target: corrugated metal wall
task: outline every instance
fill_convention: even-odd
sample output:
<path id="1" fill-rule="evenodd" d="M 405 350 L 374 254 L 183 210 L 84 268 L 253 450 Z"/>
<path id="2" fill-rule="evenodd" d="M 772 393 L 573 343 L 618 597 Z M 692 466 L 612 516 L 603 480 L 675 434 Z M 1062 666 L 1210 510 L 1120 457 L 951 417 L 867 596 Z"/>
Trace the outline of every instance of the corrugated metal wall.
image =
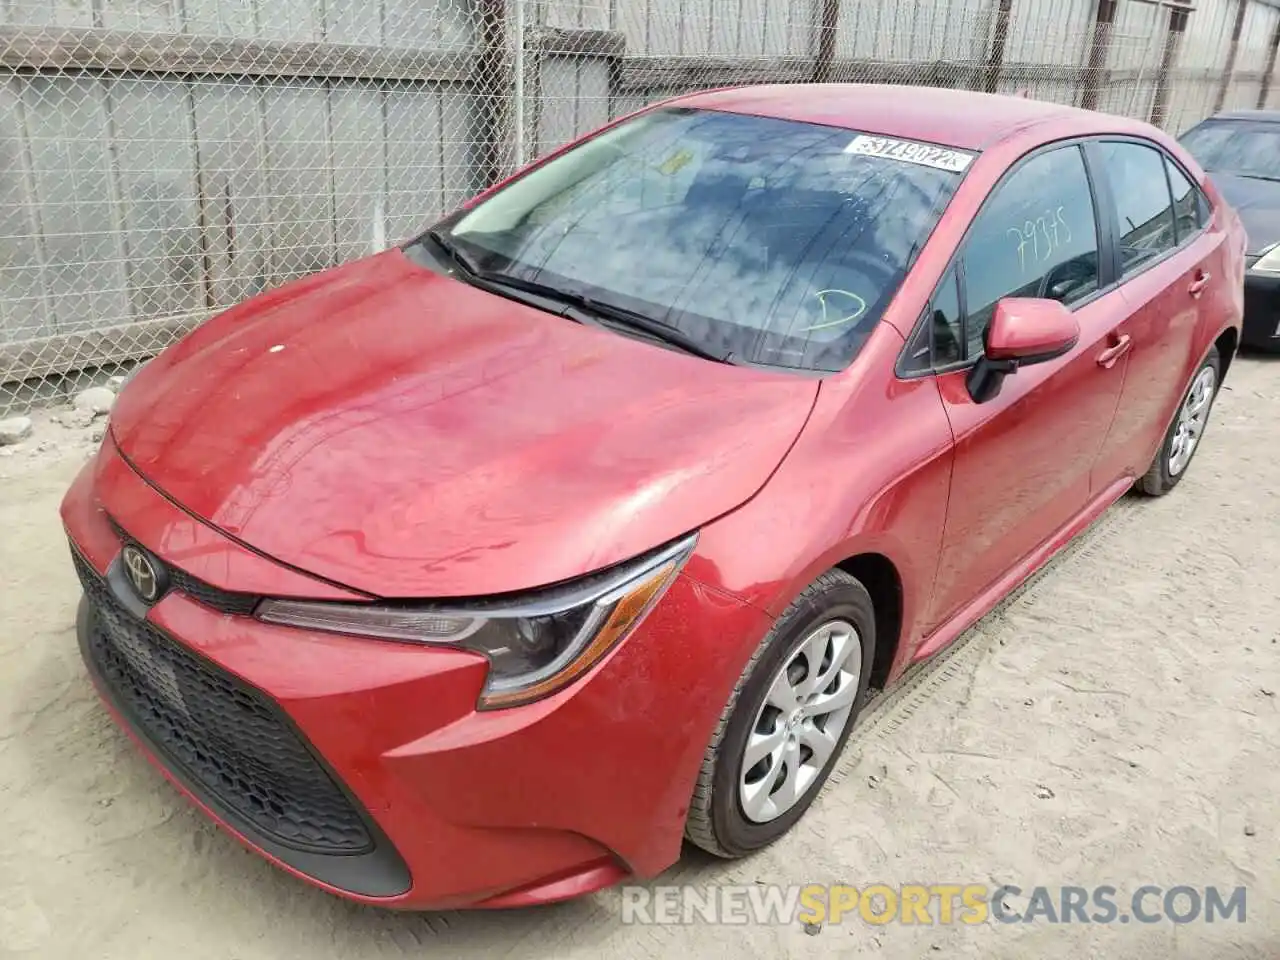
<path id="1" fill-rule="evenodd" d="M 525 0 L 517 10 L 525 25 L 522 108 L 514 105 L 516 0 L 0 0 L 0 413 L 102 368 L 151 355 L 208 313 L 298 276 L 377 250 L 412 233 L 512 167 L 512 135 L 522 128 L 525 156 L 536 156 L 648 101 L 694 88 L 759 81 L 882 80 L 1012 91 L 1075 104 L 1095 95 L 1097 108 L 1162 121 L 1178 131 L 1212 111 L 1221 95 L 1227 107 L 1256 105 L 1274 61 L 1280 11 L 1271 0 L 1198 0 L 1194 11 L 1135 0 L 1117 0 L 1097 71 L 1088 70 L 1100 11 L 1114 0 L 718 0 Z M 1241 2 L 1245 6 L 1230 84 L 1222 85 Z"/>

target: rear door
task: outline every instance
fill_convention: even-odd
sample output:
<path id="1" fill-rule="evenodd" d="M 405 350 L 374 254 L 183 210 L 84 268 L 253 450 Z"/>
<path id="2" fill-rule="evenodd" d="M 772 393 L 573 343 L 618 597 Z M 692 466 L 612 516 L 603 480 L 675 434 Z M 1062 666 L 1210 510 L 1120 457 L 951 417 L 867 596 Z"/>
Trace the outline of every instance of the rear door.
<path id="1" fill-rule="evenodd" d="M 1117 339 L 1128 347 L 1128 368 L 1116 417 L 1093 471 L 1092 488 L 1099 491 L 1122 477 L 1143 475 L 1153 458 L 1199 357 L 1193 356 L 1196 327 L 1203 309 L 1222 310 L 1216 299 L 1224 295 L 1229 265 L 1225 257 L 1225 232 L 1207 217 L 1207 202 L 1190 177 L 1157 144 L 1138 139 L 1109 139 L 1089 145 L 1089 154 L 1116 236 L 1115 267 L 1127 313 L 1116 329 Z"/>
<path id="2" fill-rule="evenodd" d="M 930 622 L 934 628 L 974 600 L 1028 554 L 1058 532 L 1087 505 L 1090 497 L 1089 473 L 1110 426 L 1121 390 L 1124 357 L 1104 368 L 1096 358 L 1106 347 L 1123 306 L 1112 283 L 1105 221 L 1100 223 L 1081 146 L 1074 143 L 1041 150 L 1019 161 L 992 192 L 968 232 L 952 269 L 945 276 L 921 328 L 930 334 L 934 369 L 955 440 L 953 478 Z M 979 405 L 970 398 L 965 381 L 983 348 L 986 329 L 999 299 L 1020 296 L 1054 298 L 1072 308 L 1082 331 L 1078 345 L 1062 358 L 1022 368 L 1005 378 L 999 395 Z M 920 348 L 913 344 L 908 355 L 920 356 Z"/>

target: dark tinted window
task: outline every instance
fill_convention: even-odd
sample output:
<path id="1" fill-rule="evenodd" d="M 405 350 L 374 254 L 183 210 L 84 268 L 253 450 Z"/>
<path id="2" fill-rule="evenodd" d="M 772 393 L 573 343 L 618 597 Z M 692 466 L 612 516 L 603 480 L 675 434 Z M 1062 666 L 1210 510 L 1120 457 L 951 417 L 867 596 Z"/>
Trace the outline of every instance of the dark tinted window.
<path id="1" fill-rule="evenodd" d="M 1154 148 L 1128 142 L 1103 142 L 1099 147 L 1114 200 L 1118 224 L 1122 271 L 1127 274 L 1139 268 L 1148 261 L 1175 246 L 1174 216 L 1162 153 Z"/>
<path id="2" fill-rule="evenodd" d="M 1179 167 L 1166 157 L 1165 159 L 1173 201 L 1177 241 L 1181 242 L 1198 231 L 1204 223 L 1202 219 L 1203 205 L 1198 188 L 1189 180 Z"/>
<path id="3" fill-rule="evenodd" d="M 760 117 L 683 109 L 663 109 L 639 116 L 597 136 L 507 186 L 451 222 L 451 234 L 481 267 L 581 294 L 673 324 L 710 350 L 750 361 L 798 368 L 836 370 L 848 364 L 877 322 L 961 178 L 970 155 L 864 137 L 850 130 Z"/>
<path id="4" fill-rule="evenodd" d="M 1182 135 L 1181 142 L 1207 172 L 1217 171 L 1245 176 L 1280 180 L 1280 123 L 1244 120 L 1209 120 Z"/>
<path id="5" fill-rule="evenodd" d="M 1046 297 L 1070 304 L 1098 290 L 1098 244 L 1091 192 L 1080 148 L 1072 146 L 1041 154 L 1023 163 L 1008 179 L 998 186 L 977 219 L 966 242 L 964 257 L 968 356 L 978 356 L 982 351 L 984 335 L 998 300 L 1005 297 Z"/>

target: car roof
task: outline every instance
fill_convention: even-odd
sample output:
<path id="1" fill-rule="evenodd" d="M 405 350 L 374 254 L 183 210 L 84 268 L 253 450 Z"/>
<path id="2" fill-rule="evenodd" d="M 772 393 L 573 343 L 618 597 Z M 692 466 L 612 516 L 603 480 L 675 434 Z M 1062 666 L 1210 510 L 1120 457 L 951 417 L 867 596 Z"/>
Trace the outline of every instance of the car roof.
<path id="1" fill-rule="evenodd" d="M 1280 110 L 1231 110 L 1212 115 L 1208 120 L 1244 120 L 1280 123 Z"/>
<path id="2" fill-rule="evenodd" d="M 679 105 L 829 125 L 980 151 L 1030 126 L 1058 121 L 1064 135 L 1081 135 L 1090 132 L 1130 132 L 1148 135 L 1152 129 L 1145 124 L 1064 105 L 1019 97 L 944 88 L 898 85 L 834 83 L 830 84 L 782 84 L 739 87 L 696 93 L 678 98 Z"/>

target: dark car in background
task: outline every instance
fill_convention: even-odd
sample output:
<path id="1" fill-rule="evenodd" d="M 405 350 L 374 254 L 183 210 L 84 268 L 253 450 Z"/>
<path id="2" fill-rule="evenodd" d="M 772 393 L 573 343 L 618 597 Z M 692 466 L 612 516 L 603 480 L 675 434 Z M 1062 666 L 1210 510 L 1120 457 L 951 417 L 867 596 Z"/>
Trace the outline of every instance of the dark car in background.
<path id="1" fill-rule="evenodd" d="M 1196 158 L 1227 200 L 1238 211 L 1248 234 L 1245 310 L 1242 344 L 1280 352 L 1280 110 L 1227 112 L 1209 118 L 1181 136 L 1181 144 Z"/>

